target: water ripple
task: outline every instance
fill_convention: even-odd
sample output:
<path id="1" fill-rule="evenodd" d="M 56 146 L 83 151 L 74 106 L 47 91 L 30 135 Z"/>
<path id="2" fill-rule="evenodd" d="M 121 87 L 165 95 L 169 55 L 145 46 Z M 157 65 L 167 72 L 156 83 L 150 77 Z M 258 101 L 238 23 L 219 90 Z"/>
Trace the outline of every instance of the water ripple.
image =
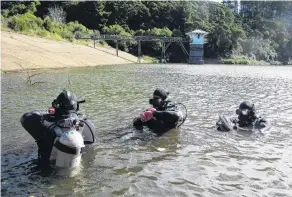
<path id="1" fill-rule="evenodd" d="M 1 125 L 1 142 L 2 146 L 1 171 L 1 196 L 27 196 L 31 195 L 60 196 L 214 196 L 258 196 L 262 197 L 275 196 L 291 196 L 292 184 L 292 149 L 291 145 L 292 115 L 292 69 L 288 67 L 264 67 L 209 65 L 200 66 L 188 65 L 166 65 L 137 65 L 109 66 L 68 70 L 48 71 L 39 78 L 47 83 L 30 87 L 24 84 L 24 74 L 2 74 Z M 26 111 L 37 109 L 47 109 L 52 101 L 61 90 L 68 87 L 87 102 L 80 109 L 92 119 L 97 128 L 97 142 L 83 155 L 81 168 L 62 171 L 55 168 L 48 172 L 40 172 L 36 167 L 36 146 L 34 140 L 20 125 L 19 118 Z M 189 116 L 182 127 L 158 138 L 147 129 L 141 134 L 130 127 L 132 119 L 148 106 L 148 100 L 157 86 L 166 87 L 170 92 L 170 97 L 187 105 Z M 221 113 L 228 115 L 234 114 L 235 108 L 244 100 L 255 102 L 257 113 L 270 120 L 271 128 L 263 132 L 233 132 L 222 133 L 215 131 L 215 123 Z"/>

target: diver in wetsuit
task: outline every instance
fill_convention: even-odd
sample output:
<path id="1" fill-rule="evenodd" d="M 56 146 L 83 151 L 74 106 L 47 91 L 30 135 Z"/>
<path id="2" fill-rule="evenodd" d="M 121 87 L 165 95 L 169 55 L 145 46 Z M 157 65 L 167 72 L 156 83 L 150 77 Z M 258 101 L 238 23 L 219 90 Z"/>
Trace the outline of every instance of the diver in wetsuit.
<path id="1" fill-rule="evenodd" d="M 25 130 L 29 132 L 31 136 L 35 139 L 38 146 L 38 159 L 40 167 L 49 167 L 49 161 L 51 154 L 52 149 L 56 138 L 60 136 L 63 129 L 77 128 L 77 130 L 82 127 L 82 133 L 84 140 L 84 144 L 92 144 L 94 140 L 95 127 L 93 123 L 83 115 L 76 113 L 79 109 L 79 104 L 86 101 L 77 101 L 76 95 L 69 91 L 63 90 L 63 92 L 59 94 L 57 98 L 52 102 L 52 106 L 49 110 L 49 112 L 33 111 L 25 113 L 21 118 L 21 123 Z"/>
<path id="2" fill-rule="evenodd" d="M 237 127 L 246 127 L 253 126 L 258 129 L 259 129 L 263 128 L 267 126 L 267 121 L 263 118 L 256 116 L 255 111 L 255 105 L 252 103 L 248 101 L 245 101 L 240 104 L 238 109 L 236 109 L 236 113 L 238 116 L 234 118 L 230 118 L 230 121 L 234 124 L 233 129 L 237 129 Z M 216 126 L 218 131 L 228 131 L 231 129 L 227 128 L 220 120 L 218 122 L 217 120 Z"/>
<path id="3" fill-rule="evenodd" d="M 186 117 L 183 117 L 183 114 L 179 111 L 178 110 L 178 104 L 167 99 L 169 93 L 165 90 L 161 88 L 157 88 L 154 92 L 153 94 L 153 98 L 149 99 L 149 103 L 154 107 L 148 109 L 141 114 L 140 117 L 138 117 L 133 120 L 133 124 L 135 128 L 140 130 L 143 129 L 143 126 L 146 126 L 158 135 L 161 135 L 167 131 L 174 128 L 181 126 Z"/>

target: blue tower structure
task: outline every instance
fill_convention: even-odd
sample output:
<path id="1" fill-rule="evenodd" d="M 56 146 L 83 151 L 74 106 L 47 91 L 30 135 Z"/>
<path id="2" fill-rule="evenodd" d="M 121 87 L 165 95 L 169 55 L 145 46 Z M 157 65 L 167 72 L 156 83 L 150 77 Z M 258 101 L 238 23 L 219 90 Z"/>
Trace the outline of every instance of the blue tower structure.
<path id="1" fill-rule="evenodd" d="M 204 50 L 205 36 L 209 33 L 201 30 L 196 29 L 198 30 L 191 31 L 193 32 L 186 33 L 190 38 L 190 45 L 189 60 L 189 64 L 204 64 L 203 56 L 204 54 Z"/>

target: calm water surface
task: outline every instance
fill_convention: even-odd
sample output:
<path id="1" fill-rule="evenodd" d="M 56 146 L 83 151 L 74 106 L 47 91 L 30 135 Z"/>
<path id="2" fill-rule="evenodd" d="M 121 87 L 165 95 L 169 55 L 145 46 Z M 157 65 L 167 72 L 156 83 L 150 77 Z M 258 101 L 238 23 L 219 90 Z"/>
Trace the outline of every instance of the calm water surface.
<path id="1" fill-rule="evenodd" d="M 1 196 L 177 196 L 258 196 L 262 197 L 275 196 L 292 196 L 292 67 L 264 67 L 209 65 L 200 66 L 190 65 L 165 65 L 141 65 L 109 66 L 105 67 L 47 71 L 36 79 L 46 82 L 29 88 L 24 82 L 25 75 L 19 73 L 9 74 L 2 74 L 1 123 Z M 81 111 L 91 118 L 97 127 L 96 142 L 83 157 L 80 168 L 72 170 L 62 170 L 54 169 L 49 172 L 40 172 L 36 170 L 37 147 L 33 139 L 21 126 L 19 119 L 24 112 L 36 109 L 44 110 L 48 108 L 55 97 L 61 92 L 64 87 L 76 93 L 80 99 L 86 99 L 86 103 L 81 106 Z M 138 133 L 131 127 L 132 119 L 148 106 L 148 101 L 156 87 L 166 87 L 170 92 L 170 98 L 182 102 L 187 106 L 189 114 L 185 124 L 178 130 L 174 130 L 158 138 L 154 137 L 149 131 Z M 267 118 L 271 123 L 272 127 L 263 133 L 257 132 L 252 133 L 236 132 L 221 133 L 216 131 L 214 126 L 220 112 L 230 116 L 242 100 L 249 100 L 255 103 L 258 113 Z"/>

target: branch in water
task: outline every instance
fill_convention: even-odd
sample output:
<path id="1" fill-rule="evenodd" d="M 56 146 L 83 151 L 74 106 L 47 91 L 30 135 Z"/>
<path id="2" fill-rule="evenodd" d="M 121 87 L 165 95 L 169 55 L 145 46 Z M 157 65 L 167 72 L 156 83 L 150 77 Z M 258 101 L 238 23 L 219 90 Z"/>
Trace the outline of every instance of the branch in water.
<path id="1" fill-rule="evenodd" d="M 39 81 L 37 82 L 31 83 L 30 85 L 32 86 L 36 84 L 46 83 L 47 82 Z"/>

